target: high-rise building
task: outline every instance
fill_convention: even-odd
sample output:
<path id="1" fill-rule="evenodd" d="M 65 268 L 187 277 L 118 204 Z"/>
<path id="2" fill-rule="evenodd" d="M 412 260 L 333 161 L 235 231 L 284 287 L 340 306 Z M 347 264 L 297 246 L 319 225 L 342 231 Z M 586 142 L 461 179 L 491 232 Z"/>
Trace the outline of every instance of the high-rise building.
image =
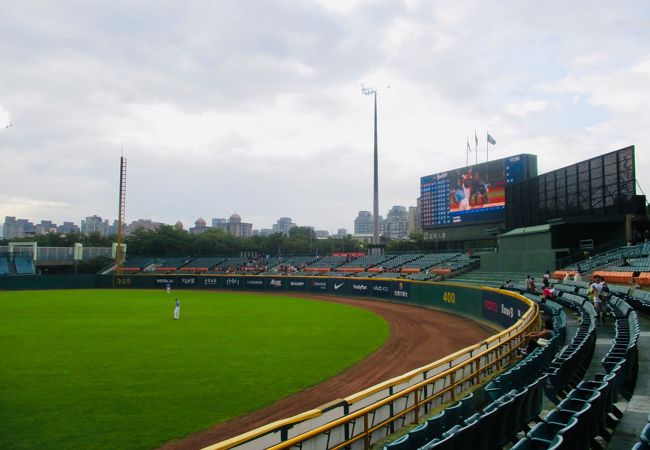
<path id="1" fill-rule="evenodd" d="M 199 234 L 204 232 L 208 230 L 209 228 L 207 225 L 206 221 L 202 218 L 198 218 L 195 222 L 195 226 L 190 228 L 189 227 L 189 232 L 193 234 Z"/>
<path id="2" fill-rule="evenodd" d="M 26 219 L 17 219 L 13 216 L 6 216 L 5 221 L 3 225 L 3 238 L 8 240 L 16 238 L 20 238 L 28 236 L 32 236 L 36 233 L 36 229 L 33 223 Z"/>
<path id="3" fill-rule="evenodd" d="M 58 226 L 57 229 L 57 233 L 64 235 L 67 235 L 73 233 L 79 233 L 80 231 L 79 226 L 78 226 L 72 222 L 63 222 L 63 224 Z"/>
<path id="4" fill-rule="evenodd" d="M 421 231 L 420 223 L 420 219 L 419 206 L 410 206 L 408 210 L 408 234 L 416 233 Z M 419 198 L 418 203 L 419 205 Z"/>
<path id="5" fill-rule="evenodd" d="M 367 211 L 359 211 L 357 217 L 354 221 L 354 234 L 373 234 L 373 217 L 371 212 Z"/>
<path id="6" fill-rule="evenodd" d="M 281 233 L 285 235 L 288 235 L 290 229 L 298 226 L 294 223 L 293 223 L 291 218 L 287 217 L 281 217 L 272 227 L 273 233 Z"/>
<path id="7" fill-rule="evenodd" d="M 100 236 L 108 236 L 110 233 L 110 227 L 108 219 L 103 220 L 100 216 L 94 215 L 92 216 L 86 217 L 86 219 L 81 221 L 81 233 L 87 235 L 93 233 L 99 233 Z"/>
<path id="8" fill-rule="evenodd" d="M 344 237 L 347 236 L 347 229 L 343 228 L 339 228 L 337 231 L 336 235 L 340 237 Z"/>
<path id="9" fill-rule="evenodd" d="M 315 234 L 316 238 L 321 239 L 325 239 L 329 237 L 330 235 L 330 233 L 326 230 L 315 230 Z"/>
<path id="10" fill-rule="evenodd" d="M 228 233 L 234 236 L 241 237 L 248 237 L 252 236 L 252 223 L 243 223 L 240 216 L 236 213 L 233 213 L 230 217 L 226 223 L 218 223 L 214 228 L 222 229 Z"/>
<path id="11" fill-rule="evenodd" d="M 158 229 L 163 224 L 161 223 L 152 221 L 151 219 L 138 219 L 137 221 L 133 221 L 127 228 L 127 233 L 132 233 L 140 229 L 143 229 L 148 231 L 152 231 Z"/>
<path id="12" fill-rule="evenodd" d="M 408 214 L 406 208 L 403 206 L 396 205 L 391 208 L 387 215 L 385 222 L 385 236 L 390 239 L 404 239 L 408 238 Z"/>
<path id="13" fill-rule="evenodd" d="M 213 228 L 218 228 L 219 226 L 220 225 L 225 224 L 228 222 L 227 219 L 223 218 L 214 218 L 211 220 L 211 224 Z"/>
<path id="14" fill-rule="evenodd" d="M 41 220 L 41 222 L 35 226 L 35 233 L 39 235 L 44 235 L 50 233 L 50 232 L 55 233 L 57 232 L 57 225 L 55 224 L 50 220 Z"/>

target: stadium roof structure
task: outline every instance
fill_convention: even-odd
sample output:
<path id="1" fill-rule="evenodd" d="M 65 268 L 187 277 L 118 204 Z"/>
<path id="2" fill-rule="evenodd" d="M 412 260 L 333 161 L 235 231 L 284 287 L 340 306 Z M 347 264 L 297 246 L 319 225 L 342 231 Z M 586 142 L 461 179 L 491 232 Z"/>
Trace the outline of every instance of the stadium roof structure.
<path id="1" fill-rule="evenodd" d="M 546 232 L 550 231 L 551 225 L 549 224 L 544 224 L 540 225 L 519 228 L 498 235 L 498 237 L 508 237 L 516 235 L 522 235 L 540 233 Z"/>

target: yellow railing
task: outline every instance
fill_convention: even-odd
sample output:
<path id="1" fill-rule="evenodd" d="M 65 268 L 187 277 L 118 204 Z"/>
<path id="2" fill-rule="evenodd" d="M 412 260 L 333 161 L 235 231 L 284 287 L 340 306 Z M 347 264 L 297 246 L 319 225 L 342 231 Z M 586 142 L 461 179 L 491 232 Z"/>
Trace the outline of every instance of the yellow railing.
<path id="1" fill-rule="evenodd" d="M 454 401 L 471 387 L 479 385 L 509 365 L 514 357 L 513 352 L 523 341 L 525 333 L 538 326 L 539 306 L 521 295 L 509 294 L 530 307 L 513 326 L 481 342 L 434 362 L 335 402 L 328 408 L 315 409 L 292 417 L 275 422 L 205 448 L 204 450 L 251 449 L 270 448 L 276 450 L 293 448 L 334 450 L 343 448 L 360 449 L 369 449 L 371 444 L 385 437 L 403 426 L 419 422 L 422 417 L 439 406 Z"/>

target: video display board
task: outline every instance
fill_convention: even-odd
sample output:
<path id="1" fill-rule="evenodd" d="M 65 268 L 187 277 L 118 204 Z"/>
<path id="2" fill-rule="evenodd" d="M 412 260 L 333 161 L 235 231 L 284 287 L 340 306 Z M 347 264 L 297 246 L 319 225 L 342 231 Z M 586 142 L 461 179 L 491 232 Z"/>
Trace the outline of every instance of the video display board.
<path id="1" fill-rule="evenodd" d="M 504 221 L 505 201 L 505 186 L 537 175 L 537 161 L 535 155 L 521 154 L 505 158 L 421 177 L 420 194 L 421 223 L 423 229 L 427 229 L 457 225 L 495 222 Z"/>

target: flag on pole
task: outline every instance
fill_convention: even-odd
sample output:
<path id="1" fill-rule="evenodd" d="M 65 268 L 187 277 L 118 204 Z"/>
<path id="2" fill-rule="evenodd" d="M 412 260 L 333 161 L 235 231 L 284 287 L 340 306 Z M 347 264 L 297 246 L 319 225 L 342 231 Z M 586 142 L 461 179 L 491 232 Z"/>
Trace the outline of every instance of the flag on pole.
<path id="1" fill-rule="evenodd" d="M 478 146 L 479 142 L 476 131 L 475 129 L 475 147 L 477 150 L 478 152 Z"/>
<path id="2" fill-rule="evenodd" d="M 467 150 L 468 152 L 472 152 L 469 142 L 468 137 L 467 139 Z"/>
<path id="3" fill-rule="evenodd" d="M 496 143 L 496 141 L 489 133 L 488 131 L 487 136 L 487 142 L 493 145 L 497 144 Z"/>

